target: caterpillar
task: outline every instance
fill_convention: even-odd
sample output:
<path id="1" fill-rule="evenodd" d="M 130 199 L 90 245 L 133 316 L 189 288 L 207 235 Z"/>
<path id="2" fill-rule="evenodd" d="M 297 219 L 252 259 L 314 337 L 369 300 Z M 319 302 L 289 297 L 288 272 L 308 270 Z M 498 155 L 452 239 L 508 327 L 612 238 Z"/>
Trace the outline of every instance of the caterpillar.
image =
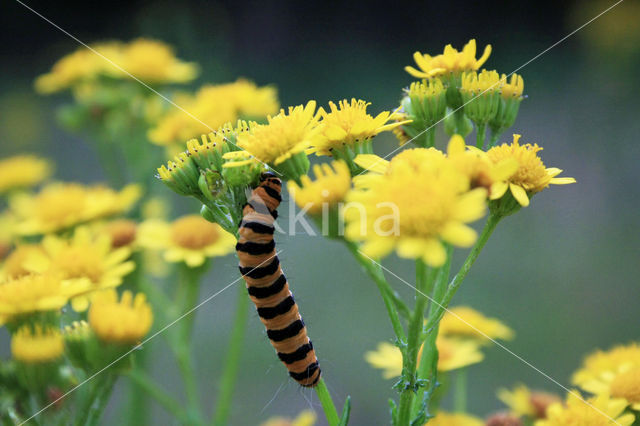
<path id="1" fill-rule="evenodd" d="M 239 226 L 239 236 L 236 249 L 239 260 L 239 269 L 245 281 L 250 298 L 256 306 L 258 314 L 267 331 L 267 335 L 279 358 L 287 368 L 291 377 L 304 387 L 314 387 L 320 378 L 321 372 L 311 340 L 307 337 L 307 331 L 276 254 L 273 235 L 275 230 L 274 222 L 277 217 L 277 208 L 281 201 L 281 180 L 271 173 L 263 173 L 260 178 L 260 184 L 252 192 L 243 209 L 243 217 Z"/>

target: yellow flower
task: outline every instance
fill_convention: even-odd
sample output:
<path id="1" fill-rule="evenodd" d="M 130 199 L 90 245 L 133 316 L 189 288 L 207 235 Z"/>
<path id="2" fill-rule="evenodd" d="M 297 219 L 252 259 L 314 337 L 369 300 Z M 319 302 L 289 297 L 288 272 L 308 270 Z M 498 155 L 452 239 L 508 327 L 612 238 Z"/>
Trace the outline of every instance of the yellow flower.
<path id="1" fill-rule="evenodd" d="M 309 410 L 305 410 L 298 415 L 295 419 L 291 419 L 283 417 L 273 417 L 262 423 L 261 426 L 313 426 L 316 421 L 316 416 L 314 412 Z"/>
<path id="2" fill-rule="evenodd" d="M 310 214 L 321 214 L 324 203 L 329 207 L 334 206 L 343 201 L 351 186 L 351 176 L 348 166 L 342 161 L 334 161 L 332 165 L 326 164 L 318 165 L 314 165 L 313 170 L 316 178 L 314 182 L 307 176 L 301 176 L 302 186 L 300 187 L 294 182 L 289 182 L 288 186 L 290 194 L 294 198 L 297 205 L 301 208 L 307 208 Z"/>
<path id="3" fill-rule="evenodd" d="M 469 178 L 458 171 L 453 163 L 442 153 L 434 149 L 417 148 L 405 151 L 392 159 L 385 168 L 386 175 L 371 174 L 357 180 L 355 189 L 349 192 L 346 200 L 354 206 L 345 206 L 346 237 L 351 240 L 365 241 L 361 250 L 368 256 L 375 258 L 383 257 L 395 249 L 399 256 L 407 258 L 422 258 L 428 265 L 436 267 L 442 265 L 446 259 L 446 251 L 441 241 L 464 247 L 472 245 L 476 238 L 476 232 L 465 224 L 483 217 L 486 209 L 486 191 L 483 187 L 469 190 L 470 184 Z"/>
<path id="4" fill-rule="evenodd" d="M 221 228 L 218 224 L 212 223 L 197 215 L 189 215 L 179 218 L 170 224 L 160 220 L 149 220 L 142 223 L 139 227 L 139 244 L 144 247 L 163 251 L 165 260 L 171 262 L 184 262 L 190 267 L 196 267 L 202 265 L 208 257 L 223 256 L 234 251 L 236 242 L 235 237 Z"/>
<path id="5" fill-rule="evenodd" d="M 504 99 L 514 98 L 518 98 L 522 96 L 524 89 L 524 82 L 522 76 L 517 74 L 513 73 L 509 80 L 505 74 L 502 74 L 501 79 L 502 84 L 500 89 L 501 95 Z"/>
<path id="6" fill-rule="evenodd" d="M 420 71 L 410 66 L 405 67 L 406 71 L 413 76 L 419 78 L 428 78 L 448 73 L 458 73 L 464 71 L 479 69 L 487 60 L 491 52 L 491 45 L 486 46 L 482 57 L 476 60 L 476 43 L 475 39 L 471 39 L 460 52 L 448 44 L 445 48 L 443 54 L 432 56 L 418 52 L 415 52 L 413 57 Z"/>
<path id="7" fill-rule="evenodd" d="M 438 367 L 438 371 L 449 371 L 465 367 L 482 361 L 484 358 L 483 354 L 479 351 L 479 346 L 476 342 L 457 339 L 453 339 L 442 336 L 438 336 L 436 343 L 439 352 Z M 373 368 L 383 369 L 383 378 L 388 379 L 400 376 L 402 372 L 402 353 L 398 347 L 386 342 L 380 342 L 378 346 L 377 350 L 365 353 L 365 359 Z M 423 348 L 420 348 L 421 355 Z"/>
<path id="8" fill-rule="evenodd" d="M 321 114 L 315 112 L 316 106 L 316 101 L 310 101 L 304 106 L 289 107 L 288 114 L 283 110 L 276 116 L 268 116 L 268 124 L 254 126 L 249 133 L 243 133 L 238 136 L 238 145 L 247 151 L 259 160 L 265 163 L 277 165 L 290 158 L 295 154 L 303 152 L 318 138 L 323 126 L 318 124 Z"/>
<path id="9" fill-rule="evenodd" d="M 119 62 L 122 51 L 122 43 L 116 42 L 109 42 L 105 43 L 98 43 L 91 46 L 98 54 L 85 47 L 81 47 L 72 53 L 65 56 L 56 62 L 49 73 L 39 76 L 35 82 L 35 87 L 38 92 L 44 94 L 48 94 L 67 89 L 79 82 L 96 79 L 99 75 L 106 74 L 116 74 L 118 71 L 115 67 L 109 60 L 115 63 Z M 108 61 L 99 55 L 101 55 L 109 59 Z"/>
<path id="10" fill-rule="evenodd" d="M 498 392 L 498 398 L 509 407 L 511 413 L 519 417 L 528 417 L 536 419 L 542 419 L 546 418 L 546 411 L 549 406 L 560 401 L 560 399 L 557 395 L 549 393 L 537 391 L 532 391 L 523 384 L 515 386 L 513 390 L 501 389 Z"/>
<path id="11" fill-rule="evenodd" d="M 43 311 L 53 311 L 61 308 L 73 297 L 88 291 L 91 283 L 87 280 L 63 280 L 60 276 L 49 273 L 39 275 L 28 275 L 14 279 L 10 279 L 0 284 L 0 325 L 16 316 Z"/>
<path id="12" fill-rule="evenodd" d="M 438 411 L 438 413 L 433 418 L 429 420 L 427 424 L 430 426 L 484 426 L 484 422 L 480 419 L 474 416 L 462 413 L 447 413 L 442 411 Z"/>
<path id="13" fill-rule="evenodd" d="M 366 110 L 370 103 L 362 100 L 351 99 L 350 104 L 346 99 L 339 101 L 339 106 L 329 101 L 330 110 L 329 114 L 322 108 L 318 109 L 323 123 L 322 137 L 316 140 L 311 151 L 319 155 L 331 155 L 333 149 L 354 148 L 355 143 L 367 141 L 382 132 L 391 130 L 403 124 L 410 122 L 410 120 L 399 122 L 387 123 L 397 117 L 392 112 L 384 111 L 374 117 L 368 114 Z"/>
<path id="14" fill-rule="evenodd" d="M 124 277 L 136 268 L 134 262 L 126 260 L 132 255 L 129 247 L 112 248 L 110 235 L 104 233 L 94 237 L 87 227 L 78 227 L 70 240 L 51 235 L 45 237 L 41 243 L 45 254 L 41 256 L 34 256 L 26 261 L 26 268 L 38 272 L 45 272 L 50 271 L 58 274 L 65 279 L 88 279 L 91 284 L 89 291 L 95 291 L 119 286 L 122 282 Z M 86 309 L 89 301 L 84 297 L 76 297 L 72 302 L 75 310 L 82 311 Z"/>
<path id="15" fill-rule="evenodd" d="M 155 127 L 150 129 L 148 133 L 149 140 L 155 144 L 166 146 L 194 138 L 218 128 L 229 122 L 235 122 L 238 117 L 236 107 L 224 98 L 222 93 L 216 86 L 208 85 L 201 88 L 193 95 L 182 95 L 176 97 L 175 102 L 181 108 L 169 110 L 166 115 L 159 120 Z"/>
<path id="16" fill-rule="evenodd" d="M 551 184 L 566 184 L 575 183 L 575 179 L 566 177 L 555 177 L 563 171 L 557 168 L 546 168 L 537 153 L 543 149 L 536 144 L 519 145 L 520 135 L 514 133 L 513 144 L 504 144 L 491 148 L 486 154 L 496 165 L 507 159 L 515 159 L 519 165 L 517 171 L 506 181 L 492 188 L 490 197 L 495 200 L 501 198 L 508 189 L 521 206 L 525 207 L 529 205 L 530 196 L 543 190 Z"/>
<path id="17" fill-rule="evenodd" d="M 18 278 L 32 273 L 33 271 L 27 268 L 28 261 L 34 257 L 41 256 L 45 253 L 44 252 L 41 245 L 37 244 L 23 244 L 16 247 L 12 253 L 6 258 L 0 276 L 2 278 Z"/>
<path id="18" fill-rule="evenodd" d="M 635 418 L 633 414 L 623 414 L 627 403 L 622 399 L 612 399 L 606 394 L 601 394 L 594 398 L 588 399 L 586 402 L 579 398 L 578 394 L 574 392 L 568 395 L 566 405 L 558 402 L 550 406 L 547 410 L 547 418 L 544 420 L 539 420 L 535 422 L 535 426 L 571 426 L 576 425 L 603 426 L 616 424 L 622 426 L 629 426 L 633 423 Z"/>
<path id="19" fill-rule="evenodd" d="M 439 332 L 444 335 L 450 337 L 455 337 L 472 338 L 476 340 L 480 343 L 488 343 L 488 339 L 496 339 L 509 340 L 513 338 L 514 332 L 507 326 L 497 319 L 485 317 L 485 316 L 471 307 L 463 306 L 458 306 L 448 310 L 440 321 Z"/>
<path id="20" fill-rule="evenodd" d="M 586 358 L 581 369 L 575 372 L 572 378 L 572 382 L 588 392 L 595 394 L 607 393 L 616 398 L 624 398 L 635 410 L 640 410 L 640 345 L 635 342 L 625 346 L 618 346 L 606 351 L 597 351 Z"/>
<path id="21" fill-rule="evenodd" d="M 25 235 L 41 234 L 60 231 L 82 223 L 97 219 L 116 215 L 124 212 L 131 208 L 141 195 L 141 189 L 136 185 L 129 185 L 118 192 L 103 186 L 85 186 L 74 183 L 54 183 L 46 186 L 36 195 L 19 194 L 10 200 L 11 210 L 15 213 L 18 222 L 16 229 L 18 233 Z"/>
<path id="22" fill-rule="evenodd" d="M 198 73 L 198 66 L 194 63 L 183 62 L 176 58 L 172 47 L 160 41 L 144 38 L 139 38 L 123 46 L 121 54 L 114 60 L 126 73 L 119 70 L 115 70 L 115 74 L 124 78 L 129 78 L 128 73 L 143 81 L 153 84 L 176 83 L 185 83 L 194 79 Z"/>
<path id="23" fill-rule="evenodd" d="M 196 64 L 182 62 L 176 58 L 172 48 L 163 42 L 149 39 L 141 38 L 128 43 L 116 42 L 98 43 L 90 46 L 91 48 L 82 47 L 70 54 L 65 56 L 55 63 L 50 73 L 39 76 L 35 82 L 36 90 L 41 93 L 48 94 L 67 89 L 72 87 L 79 83 L 85 83 L 94 81 L 101 76 L 129 79 L 131 75 L 150 84 L 181 83 L 191 81 L 196 77 L 198 69 Z"/>
<path id="24" fill-rule="evenodd" d="M 12 336 L 11 343 L 11 350 L 13 358 L 24 363 L 38 363 L 54 361 L 61 357 L 64 351 L 64 343 L 63 338 L 59 330 L 52 328 L 43 328 L 38 325 L 34 327 L 28 325 L 22 327 Z"/>
<path id="25" fill-rule="evenodd" d="M 92 301 L 88 315 L 88 319 L 92 329 L 100 340 L 107 342 L 129 344 L 134 344 L 147 334 L 151 327 L 153 319 L 152 311 L 143 293 L 138 293 L 134 296 L 130 291 L 124 291 L 119 301 L 116 290 L 110 289 L 96 294 Z"/>
<path id="26" fill-rule="evenodd" d="M 20 155 L 0 160 L 0 194 L 13 189 L 31 187 L 41 182 L 50 176 L 52 169 L 51 165 L 47 160 L 31 155 Z"/>
<path id="27" fill-rule="evenodd" d="M 486 93 L 499 91 L 501 87 L 501 79 L 499 74 L 495 71 L 482 70 L 480 73 L 474 72 L 466 72 L 462 74 L 460 91 L 473 94 L 478 95 L 486 91 Z"/>
<path id="28" fill-rule="evenodd" d="M 258 87 L 251 81 L 240 79 L 235 82 L 221 85 L 206 85 L 200 88 L 194 96 L 188 95 L 183 95 L 176 98 L 176 103 L 182 109 L 175 109 L 168 112 L 148 134 L 152 142 L 161 145 L 166 145 L 198 137 L 231 122 L 235 122 L 241 117 L 247 117 L 253 119 L 261 119 L 268 115 L 277 113 L 279 109 L 276 89 L 270 86 Z"/>

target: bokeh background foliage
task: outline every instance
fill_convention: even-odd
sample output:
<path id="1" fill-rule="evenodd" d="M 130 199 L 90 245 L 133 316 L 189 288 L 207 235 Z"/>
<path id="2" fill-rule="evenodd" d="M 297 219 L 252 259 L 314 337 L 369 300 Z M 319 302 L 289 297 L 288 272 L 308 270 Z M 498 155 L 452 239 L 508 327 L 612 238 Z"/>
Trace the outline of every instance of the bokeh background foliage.
<path id="1" fill-rule="evenodd" d="M 586 352 L 638 338 L 638 289 L 640 241 L 638 224 L 640 159 L 638 108 L 640 52 L 640 6 L 628 0 L 521 70 L 528 94 L 513 130 L 546 147 L 543 156 L 562 166 L 580 184 L 541 195 L 531 207 L 504 221 L 458 294 L 455 304 L 468 304 L 511 325 L 518 337 L 506 346 L 565 385 Z M 371 100 L 373 113 L 394 107 L 411 77 L 402 70 L 415 50 L 438 52 L 446 42 L 461 47 L 470 37 L 493 45 L 492 67 L 512 71 L 613 3 L 609 1 L 569 2 L 423 2 L 393 7 L 351 2 L 195 2 L 141 1 L 118 5 L 108 2 L 32 2 L 28 4 L 85 42 L 150 36 L 173 44 L 182 59 L 200 62 L 202 73 L 194 88 L 203 82 L 227 82 L 244 75 L 259 84 L 277 84 L 282 105 L 296 105 L 315 98 L 319 103 L 353 97 Z M 392 336 L 379 295 L 337 243 L 304 234 L 278 237 L 279 248 L 335 400 L 343 400 L 349 394 L 358 396 L 353 402 L 352 424 L 367 424 L 388 418 L 386 400 L 393 395 L 392 385 L 364 363 L 363 353 L 376 346 L 384 329 Z M 52 112 L 63 97 L 37 97 L 32 88 L 33 79 L 47 70 L 56 59 L 75 49 L 78 44 L 19 4 L 7 1 L 0 6 L 2 78 L 0 82 L 0 153 L 2 157 L 25 151 L 50 155 L 58 164 L 56 178 L 86 182 L 102 180 L 97 154 L 76 135 L 70 135 L 57 126 Z M 286 377 L 273 354 L 258 318 L 251 318 L 244 347 L 243 364 L 233 416 L 236 424 L 254 424 L 273 414 L 293 415 L 318 400 Z M 502 406 L 493 395 L 497 388 L 521 381 L 538 388 L 557 391 L 553 384 L 503 350 L 492 347 L 483 363 L 470 369 L 470 411 L 482 416 Z M 196 362 L 204 384 L 201 393 L 204 404 L 215 397 L 215 383 L 221 372 L 222 351 L 213 350 L 227 341 L 235 291 L 224 292 L 199 310 L 195 332 Z M 217 258 L 200 297 L 205 297 L 238 277 L 234 257 Z M 168 388 L 179 381 L 172 360 L 155 350 L 154 376 Z M 106 424 L 120 423 L 123 402 L 117 389 L 107 410 Z M 392 260 L 387 266 L 412 283 L 412 263 Z M 390 134 L 378 137 L 379 152 L 390 152 L 397 144 Z M 193 212 L 198 204 L 176 199 L 176 211 Z M 1 330 L 0 357 L 8 356 L 8 336 Z M 409 298 L 410 288 L 390 277 L 393 287 Z M 287 201 L 281 209 L 282 222 L 288 219 Z M 154 411 L 155 420 L 163 424 L 162 410 Z"/>

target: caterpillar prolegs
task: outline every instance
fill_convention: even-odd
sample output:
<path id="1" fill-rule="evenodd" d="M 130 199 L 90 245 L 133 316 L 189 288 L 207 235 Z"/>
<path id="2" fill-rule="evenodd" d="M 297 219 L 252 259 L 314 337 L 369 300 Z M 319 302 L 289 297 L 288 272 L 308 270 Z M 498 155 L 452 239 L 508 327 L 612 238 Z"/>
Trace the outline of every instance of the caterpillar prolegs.
<path id="1" fill-rule="evenodd" d="M 236 249 L 239 260 L 239 269 L 246 283 L 249 295 L 256 306 L 258 314 L 267 331 L 268 336 L 279 358 L 285 365 L 291 377 L 304 387 L 314 387 L 320 378 L 321 372 L 312 343 L 307 335 L 306 328 L 282 270 L 275 250 L 274 233 L 274 222 L 277 217 L 277 208 L 281 201 L 281 180 L 270 173 L 263 173 L 258 187 L 253 190 L 249 199 L 243 210 L 243 218 L 239 227 L 239 237 Z"/>

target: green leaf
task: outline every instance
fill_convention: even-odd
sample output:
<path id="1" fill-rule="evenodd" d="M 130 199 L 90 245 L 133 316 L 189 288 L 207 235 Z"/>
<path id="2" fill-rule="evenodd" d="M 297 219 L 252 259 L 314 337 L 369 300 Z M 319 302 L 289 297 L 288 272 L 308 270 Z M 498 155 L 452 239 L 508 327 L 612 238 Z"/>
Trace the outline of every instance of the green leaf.
<path id="1" fill-rule="evenodd" d="M 344 404 L 339 426 L 347 426 L 349 421 L 350 412 L 351 406 L 350 407 L 351 401 L 350 396 L 347 396 L 347 397 Z"/>

